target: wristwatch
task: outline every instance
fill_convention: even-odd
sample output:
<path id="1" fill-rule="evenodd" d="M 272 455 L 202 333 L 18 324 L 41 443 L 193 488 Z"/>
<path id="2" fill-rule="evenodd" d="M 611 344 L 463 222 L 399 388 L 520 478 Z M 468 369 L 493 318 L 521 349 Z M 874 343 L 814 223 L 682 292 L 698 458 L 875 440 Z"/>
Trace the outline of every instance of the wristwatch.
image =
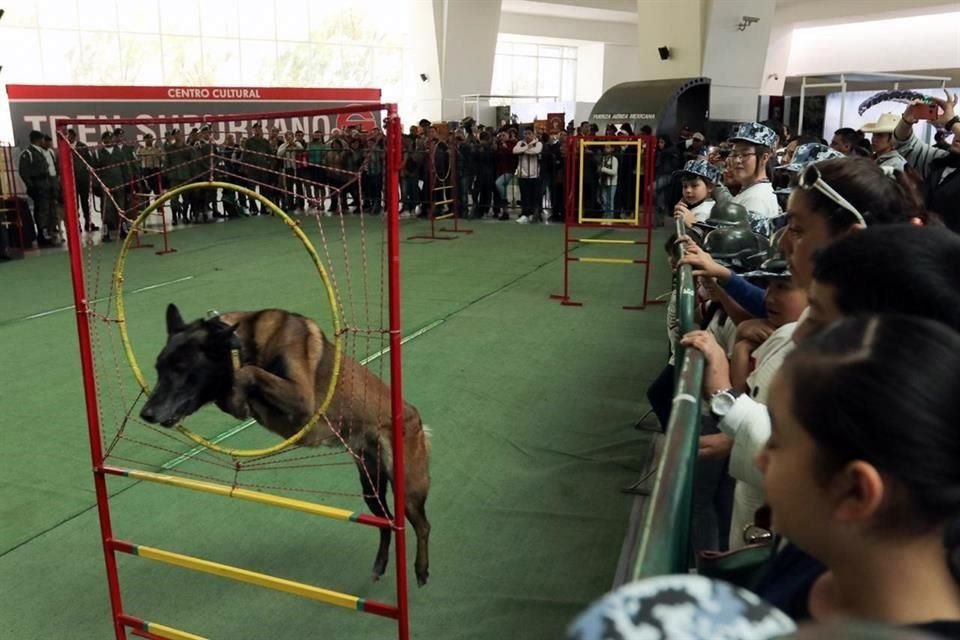
<path id="1" fill-rule="evenodd" d="M 712 415 L 718 420 L 723 420 L 732 408 L 739 394 L 735 392 L 731 387 L 714 393 L 711 397 L 709 403 L 709 407 Z"/>

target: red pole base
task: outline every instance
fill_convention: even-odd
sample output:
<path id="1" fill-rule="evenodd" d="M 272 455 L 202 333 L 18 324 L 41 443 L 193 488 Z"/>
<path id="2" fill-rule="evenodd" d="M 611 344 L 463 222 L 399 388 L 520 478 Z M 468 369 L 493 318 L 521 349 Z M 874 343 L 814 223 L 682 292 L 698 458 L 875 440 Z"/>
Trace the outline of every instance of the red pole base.
<path id="1" fill-rule="evenodd" d="M 561 300 L 561 305 L 566 306 L 572 306 L 581 307 L 585 305 L 581 302 L 578 302 L 572 301 L 568 299 L 563 299 L 565 300 Z"/>
<path id="2" fill-rule="evenodd" d="M 621 307 L 623 308 L 621 309 L 628 310 L 645 310 L 645 305 L 625 305 Z"/>
<path id="3" fill-rule="evenodd" d="M 444 232 L 451 233 L 455 233 L 472 234 L 475 230 L 460 229 L 456 229 L 440 228 L 439 231 Z"/>
<path id="4" fill-rule="evenodd" d="M 177 249 L 175 248 L 169 248 L 167 249 L 155 252 L 158 255 L 163 255 L 173 253 L 177 251 Z"/>
<path id="5" fill-rule="evenodd" d="M 569 296 L 561 294 L 550 294 L 549 297 L 550 299 L 561 300 L 568 300 Z"/>

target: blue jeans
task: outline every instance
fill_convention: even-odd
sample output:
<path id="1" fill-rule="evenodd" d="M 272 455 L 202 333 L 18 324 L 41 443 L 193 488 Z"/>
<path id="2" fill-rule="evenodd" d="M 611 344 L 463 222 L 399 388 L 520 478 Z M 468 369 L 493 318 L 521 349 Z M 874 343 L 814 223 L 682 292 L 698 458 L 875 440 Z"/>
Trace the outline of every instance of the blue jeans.
<path id="1" fill-rule="evenodd" d="M 614 185 L 601 185 L 601 196 L 603 207 L 603 218 L 607 218 L 612 219 L 614 216 L 614 201 L 617 187 Z"/>
<path id="2" fill-rule="evenodd" d="M 499 201 L 504 207 L 507 206 L 507 190 L 513 175 L 511 174 L 502 174 L 495 180 L 495 186 L 496 192 L 499 197 Z"/>

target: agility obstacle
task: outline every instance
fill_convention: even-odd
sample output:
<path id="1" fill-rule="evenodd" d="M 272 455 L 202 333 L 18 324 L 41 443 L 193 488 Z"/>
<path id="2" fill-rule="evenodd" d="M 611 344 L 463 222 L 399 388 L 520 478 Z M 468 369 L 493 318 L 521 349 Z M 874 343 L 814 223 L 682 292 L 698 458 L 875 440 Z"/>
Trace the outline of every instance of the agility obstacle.
<path id="1" fill-rule="evenodd" d="M 429 235 L 425 234 L 411 235 L 407 239 L 451 240 L 459 236 L 453 235 L 439 235 L 437 231 L 447 234 L 472 234 L 473 230 L 459 228 L 461 218 L 459 178 L 457 173 L 458 147 L 454 138 L 444 142 L 428 141 L 427 158 L 427 176 L 426 187 L 428 214 L 430 229 Z M 437 227 L 437 222 L 452 222 L 452 227 Z M 438 208 L 448 206 L 448 213 L 438 214 Z"/>
<path id="2" fill-rule="evenodd" d="M 570 293 L 570 266 L 574 263 L 614 266 L 642 265 L 644 271 L 642 299 L 638 304 L 622 305 L 625 310 L 640 310 L 657 301 L 649 299 L 648 295 L 652 248 L 652 231 L 654 212 L 654 179 L 655 139 L 651 136 L 569 136 L 567 140 L 565 175 L 564 249 L 562 293 L 549 295 L 565 306 L 583 306 L 583 302 L 572 300 Z M 615 214 L 606 218 L 596 207 L 601 186 L 598 161 L 603 162 L 600 152 L 607 145 L 620 148 L 618 160 L 618 189 L 625 187 L 630 190 L 620 191 L 631 197 L 620 197 L 618 202 L 606 208 Z M 582 256 L 577 251 L 584 247 L 610 248 L 611 247 L 642 247 L 643 253 L 638 257 Z M 604 232 L 591 236 L 584 236 L 582 231 L 591 229 Z M 612 235 L 623 235 L 623 232 L 633 232 L 631 237 L 605 237 Z M 621 184 L 624 176 L 632 181 L 627 185 Z M 630 214 L 621 218 L 618 212 Z"/>
<path id="3" fill-rule="evenodd" d="M 18 197 L 17 178 L 14 161 L 15 148 L 9 145 L 0 145 L 0 205 L 0 233 L 6 234 L 5 242 L 0 242 L 0 248 L 6 247 L 7 257 L 12 258 L 21 258 L 29 251 L 33 251 L 32 242 L 28 245 L 24 231 L 24 219 L 30 216 L 28 208 L 25 201 Z M 15 231 L 16 239 L 16 246 L 11 241 L 11 231 Z"/>
<path id="4" fill-rule="evenodd" d="M 129 232 L 112 265 L 105 267 L 106 249 L 80 236 L 73 168 L 78 156 L 68 152 L 59 154 L 88 432 L 98 513 L 115 637 L 122 640 L 132 636 L 173 640 L 205 640 L 203 636 L 134 615 L 123 608 L 117 554 L 129 554 L 159 562 L 394 620 L 400 640 L 409 638 L 407 580 L 405 482 L 399 278 L 399 172 L 402 130 L 395 103 L 342 108 L 189 118 L 157 118 L 150 124 L 227 126 L 292 118 L 305 122 L 385 113 L 384 167 L 386 216 L 368 219 L 363 211 L 360 184 L 364 166 L 317 166 L 318 171 L 288 182 L 277 179 L 283 173 L 254 152 L 226 163 L 215 151 L 188 164 L 196 171 L 149 202 L 139 197 L 135 206 L 120 208 L 120 186 L 109 187 L 101 180 L 104 197 L 116 207 Z M 243 449 L 220 444 L 252 424 L 251 420 L 215 436 L 201 436 L 185 426 L 167 430 L 138 420 L 139 406 L 150 389 L 139 367 L 130 335 L 124 291 L 126 264 L 148 217 L 172 201 L 195 194 L 208 198 L 221 191 L 225 198 L 240 194 L 268 210 L 301 242 L 322 282 L 333 331 L 335 362 L 350 349 L 381 347 L 367 362 L 389 354 L 389 408 L 394 446 L 388 454 L 393 470 L 393 518 L 301 499 L 304 491 L 323 495 L 328 492 L 291 486 L 267 487 L 244 481 L 244 471 L 330 467 L 355 464 L 370 473 L 339 434 L 338 417 L 325 414 L 337 382 L 334 373 L 322 407 L 293 437 L 267 447 Z M 394 533 L 395 603 L 378 602 L 341 592 L 122 539 L 114 533 L 107 481 L 110 476 L 286 509 L 347 523 L 388 530 Z M 359 212 L 348 222 L 341 205 L 332 216 L 316 215 L 317 232 L 311 237 L 302 218 L 296 220 L 268 197 L 323 199 L 317 194 L 331 195 L 331 206 L 352 190 Z M 342 451 L 298 448 L 298 440 L 322 419 L 341 441 Z M 57 134 L 66 150 L 66 128 L 103 124 L 95 119 L 59 120 Z M 351 259 L 346 241 L 348 227 L 359 230 L 361 259 Z M 379 308 L 371 312 L 368 287 L 379 279 Z M 343 256 L 334 257 L 327 236 L 341 241 Z M 365 240 L 377 228 L 385 237 L 385 242 Z M 380 253 L 378 261 L 367 260 L 367 246 Z M 346 462 L 325 462 L 328 458 L 345 455 L 354 458 Z M 112 126 L 137 124 L 136 119 L 110 121 Z M 351 275 L 350 265 L 362 262 L 362 273 Z M 380 274 L 369 274 L 368 262 L 380 266 Z M 156 455 L 177 456 L 159 465 Z M 385 504 L 386 495 L 367 497 Z M 322 252 L 314 248 L 314 241 L 322 242 Z M 188 471 L 186 461 L 200 469 Z M 283 494 L 297 490 L 298 498 Z"/>

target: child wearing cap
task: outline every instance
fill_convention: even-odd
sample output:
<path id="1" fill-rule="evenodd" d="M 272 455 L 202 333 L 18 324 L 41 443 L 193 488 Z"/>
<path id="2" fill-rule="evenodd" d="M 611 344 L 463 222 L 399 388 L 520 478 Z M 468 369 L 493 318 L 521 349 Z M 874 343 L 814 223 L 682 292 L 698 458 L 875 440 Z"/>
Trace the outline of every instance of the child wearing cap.
<path id="1" fill-rule="evenodd" d="M 705 159 L 689 160 L 681 171 L 682 197 L 675 207 L 673 217 L 682 219 L 685 225 L 689 227 L 705 221 L 709 218 L 715 203 L 713 196 L 715 186 L 721 179 L 721 172 Z"/>
<path id="2" fill-rule="evenodd" d="M 757 232 L 769 236 L 771 232 L 769 219 L 780 216 L 780 206 L 766 171 L 766 167 L 778 138 L 776 132 L 761 123 L 754 122 L 740 124 L 735 127 L 729 140 L 734 146 L 731 155 L 734 175 L 741 188 L 732 201 L 744 206 L 750 214 L 751 227 Z"/>

